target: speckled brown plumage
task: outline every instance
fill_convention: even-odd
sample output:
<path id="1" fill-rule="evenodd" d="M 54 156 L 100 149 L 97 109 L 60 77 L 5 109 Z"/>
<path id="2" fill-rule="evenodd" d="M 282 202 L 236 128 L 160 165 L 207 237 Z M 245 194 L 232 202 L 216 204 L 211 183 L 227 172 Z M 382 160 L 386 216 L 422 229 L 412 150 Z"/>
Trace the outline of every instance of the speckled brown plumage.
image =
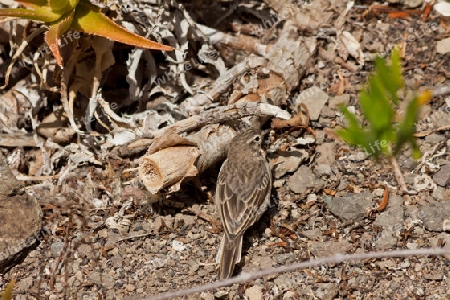
<path id="1" fill-rule="evenodd" d="M 266 209 L 270 200 L 270 192 L 272 183 L 271 172 L 263 151 L 261 149 L 261 139 L 260 132 L 252 128 L 244 130 L 240 133 L 231 141 L 228 152 L 227 158 L 221 168 L 217 181 L 215 203 L 224 228 L 224 234 L 216 260 L 219 265 L 219 278 L 224 279 L 231 276 L 234 269 L 234 265 L 240 261 L 241 257 L 242 240 L 244 232 L 259 219 Z"/>

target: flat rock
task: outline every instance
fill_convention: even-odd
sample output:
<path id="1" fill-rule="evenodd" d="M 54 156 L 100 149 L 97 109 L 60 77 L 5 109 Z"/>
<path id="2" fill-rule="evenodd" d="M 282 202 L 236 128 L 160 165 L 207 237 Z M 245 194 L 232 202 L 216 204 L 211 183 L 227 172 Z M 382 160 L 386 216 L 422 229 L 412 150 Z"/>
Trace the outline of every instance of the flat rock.
<path id="1" fill-rule="evenodd" d="M 339 289 L 339 285 L 336 283 L 320 283 L 319 285 L 318 283 L 318 288 L 316 291 L 315 295 L 318 299 L 329 300 L 335 299 L 338 295 Z"/>
<path id="2" fill-rule="evenodd" d="M 314 242 L 308 243 L 308 247 L 310 251 L 316 258 L 323 257 L 331 256 L 340 253 L 340 254 L 344 254 L 351 250 L 353 248 L 352 244 L 345 240 L 342 240 L 342 241 L 335 242 L 337 241 L 318 242 Z"/>
<path id="3" fill-rule="evenodd" d="M 252 264 L 257 265 L 262 269 L 267 269 L 275 266 L 276 264 L 276 263 L 271 257 L 261 256 L 257 256 L 259 257 L 254 257 L 253 261 L 252 259 Z"/>
<path id="4" fill-rule="evenodd" d="M 200 294 L 200 298 L 203 300 L 215 300 L 214 295 L 210 292 L 203 292 Z"/>
<path id="5" fill-rule="evenodd" d="M 393 206 L 391 205 L 383 212 L 378 216 L 374 224 L 383 228 L 379 235 L 377 237 L 375 244 L 377 249 L 388 249 L 394 247 L 397 243 L 396 232 L 401 230 L 403 227 L 405 212 L 403 207 L 397 205 Z M 401 199 L 398 195 L 397 197 Z"/>
<path id="6" fill-rule="evenodd" d="M 100 273 L 96 271 L 91 273 L 90 273 L 88 277 L 90 281 L 91 282 L 100 286 L 102 286 L 106 288 L 107 289 L 111 289 L 114 287 L 115 281 L 112 277 L 111 275 L 103 273 L 103 274 Z"/>
<path id="7" fill-rule="evenodd" d="M 289 179 L 287 183 L 288 187 L 294 192 L 300 194 L 305 194 L 308 192 L 319 190 L 323 187 L 324 183 L 322 179 L 316 178 L 316 177 L 309 167 L 305 166 L 301 166 Z"/>
<path id="8" fill-rule="evenodd" d="M 301 163 L 302 162 L 307 158 L 306 154 L 299 151 L 289 151 L 291 152 L 286 152 L 280 153 L 277 160 L 274 164 L 274 176 L 277 180 L 278 179 L 285 175 L 286 173 L 295 172 L 298 168 Z"/>
<path id="9" fill-rule="evenodd" d="M 314 228 L 314 229 L 302 231 L 302 235 L 306 236 L 309 240 L 316 241 L 320 240 L 322 237 L 322 231 L 318 228 Z"/>
<path id="10" fill-rule="evenodd" d="M 296 295 L 295 292 L 291 291 L 286 291 L 288 292 L 284 292 L 286 293 L 284 294 L 282 299 L 285 300 L 290 300 L 295 299 Z"/>
<path id="11" fill-rule="evenodd" d="M 297 98 L 295 102 L 299 104 L 302 103 L 306 105 L 308 109 L 311 120 L 318 120 L 321 111 L 327 101 L 329 96 L 319 88 L 314 86 L 301 92 Z"/>
<path id="12" fill-rule="evenodd" d="M 344 95 L 340 95 L 333 97 L 332 96 L 329 100 L 328 106 L 333 109 L 333 110 L 338 111 L 341 104 L 348 105 L 350 101 L 350 95 L 348 94 L 342 94 Z"/>
<path id="13" fill-rule="evenodd" d="M 433 133 L 425 137 L 425 142 L 427 143 L 434 144 L 444 142 L 446 139 L 444 135 L 441 135 Z M 450 45 L 449 46 L 450 48 Z"/>
<path id="14" fill-rule="evenodd" d="M 42 212 L 39 204 L 35 198 L 29 196 L 23 191 L 20 183 L 11 172 L 0 152 L 0 220 L 0 273 L 4 273 L 15 264 L 19 262 L 33 246 L 37 243 L 41 229 L 41 224 Z"/>
<path id="15" fill-rule="evenodd" d="M 328 164 L 318 164 L 316 168 L 315 169 L 315 173 L 319 176 L 328 176 L 332 175 L 332 170 L 330 165 Z"/>
<path id="16" fill-rule="evenodd" d="M 450 37 L 443 39 L 437 42 L 437 53 L 444 54 L 450 52 Z"/>
<path id="17" fill-rule="evenodd" d="M 450 189 L 448 189 L 438 186 L 436 186 L 433 190 L 432 197 L 437 200 L 440 201 L 446 200 L 450 199 Z"/>
<path id="18" fill-rule="evenodd" d="M 193 216 L 180 213 L 179 213 L 175 215 L 174 224 L 175 228 L 179 228 L 180 226 L 184 226 L 189 227 L 194 226 L 196 222 L 196 217 Z"/>
<path id="19" fill-rule="evenodd" d="M 439 186 L 446 187 L 450 187 L 450 165 L 443 165 L 440 170 L 436 173 L 434 174 L 433 179 Z"/>
<path id="20" fill-rule="evenodd" d="M 263 295 L 261 287 L 257 286 L 252 286 L 245 291 L 245 296 L 246 294 L 247 299 L 252 300 L 259 300 L 263 299 Z"/>
<path id="21" fill-rule="evenodd" d="M 438 231 L 436 232 L 444 231 L 444 225 L 450 221 L 450 201 L 445 201 L 443 202 L 438 202 L 423 206 L 418 216 L 424 224 L 426 229 L 432 231 Z"/>
<path id="22" fill-rule="evenodd" d="M 361 194 L 347 194 L 346 196 L 340 197 L 331 198 L 325 201 L 330 212 L 339 218 L 348 221 L 354 221 L 361 220 L 365 217 L 366 209 L 372 206 L 372 198 L 371 194 L 367 193 Z"/>
<path id="23" fill-rule="evenodd" d="M 274 279 L 274 285 L 280 290 L 284 290 L 291 289 L 296 285 L 296 281 L 294 277 L 293 279 L 293 276 L 289 274 L 279 274 L 277 278 Z"/>
<path id="24" fill-rule="evenodd" d="M 336 144 L 334 143 L 324 143 L 322 144 L 317 146 L 316 149 L 316 153 L 317 153 L 321 154 L 316 158 L 316 163 L 319 164 L 327 164 L 332 165 L 335 161 L 335 156 L 336 150 L 335 152 Z"/>

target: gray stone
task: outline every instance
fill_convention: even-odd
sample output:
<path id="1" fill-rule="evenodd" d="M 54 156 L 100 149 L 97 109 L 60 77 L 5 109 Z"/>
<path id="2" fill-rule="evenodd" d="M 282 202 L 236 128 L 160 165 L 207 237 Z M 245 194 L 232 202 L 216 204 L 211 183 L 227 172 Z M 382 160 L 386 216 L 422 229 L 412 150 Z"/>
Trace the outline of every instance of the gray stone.
<path id="1" fill-rule="evenodd" d="M 187 227 L 190 227 L 195 225 L 196 223 L 196 219 L 198 219 L 194 216 L 180 213 L 177 213 L 175 216 L 174 225 L 175 223 L 175 228 L 177 228 L 182 224 Z"/>
<path id="2" fill-rule="evenodd" d="M 33 277 L 30 275 L 20 280 L 15 284 L 14 289 L 16 291 L 24 292 L 28 292 L 32 286 L 34 281 Z"/>
<path id="3" fill-rule="evenodd" d="M 433 190 L 432 197 L 437 200 L 440 201 L 446 200 L 450 199 L 450 189 L 447 189 L 439 186 L 435 186 L 435 187 Z"/>
<path id="4" fill-rule="evenodd" d="M 294 192 L 300 194 L 306 194 L 307 192 L 320 190 L 324 184 L 323 180 L 316 178 L 312 171 L 306 166 L 301 166 L 289 179 L 287 183 L 288 187 Z"/>
<path id="5" fill-rule="evenodd" d="M 312 242 L 308 243 L 308 246 L 309 250 L 316 258 L 323 257 L 331 256 L 337 254 L 337 253 L 344 254 L 348 252 L 353 248 L 352 244 L 345 240 L 342 240 L 342 241 L 335 242 L 337 241 L 317 242 Z"/>
<path id="6" fill-rule="evenodd" d="M 318 288 L 315 292 L 315 297 L 317 297 L 317 299 L 326 300 L 330 300 L 335 299 L 338 294 L 339 288 L 339 284 L 335 283 L 318 283 Z"/>
<path id="7" fill-rule="evenodd" d="M 377 218 L 374 224 L 383 228 L 383 229 L 377 237 L 375 244 L 377 249 L 388 249 L 394 247 L 397 243 L 396 232 L 402 229 L 405 215 L 404 208 L 401 206 L 395 205 L 397 206 L 389 206 L 386 211 L 382 212 Z"/>
<path id="8" fill-rule="evenodd" d="M 438 134 L 433 133 L 425 137 L 425 142 L 430 144 L 434 144 L 439 143 L 445 141 L 445 139 L 444 135 Z"/>
<path id="9" fill-rule="evenodd" d="M 217 291 L 214 295 L 215 299 L 228 299 L 229 292 L 228 291 L 221 290 Z"/>
<path id="10" fill-rule="evenodd" d="M 439 281 L 443 279 L 443 275 L 444 275 L 442 271 L 440 270 L 430 270 L 429 272 L 424 274 L 424 279 L 429 280 L 434 280 Z"/>
<path id="11" fill-rule="evenodd" d="M 123 267 L 124 263 L 122 257 L 119 255 L 115 256 L 113 256 L 110 260 L 113 266 L 117 268 L 119 268 Z"/>
<path id="12" fill-rule="evenodd" d="M 401 206 L 403 207 L 404 203 L 404 198 L 396 194 L 393 195 L 390 195 L 388 207 L 388 210 L 390 207 Z"/>
<path id="13" fill-rule="evenodd" d="M 317 241 L 321 239 L 322 237 L 322 230 L 318 228 L 316 228 L 309 230 L 305 230 L 300 233 L 303 233 L 301 234 L 305 236 L 310 240 Z"/>
<path id="14" fill-rule="evenodd" d="M 292 252 L 288 253 L 276 254 L 275 259 L 278 264 L 287 264 L 296 261 L 297 259 L 296 255 Z"/>
<path id="15" fill-rule="evenodd" d="M 375 242 L 375 247 L 378 249 L 389 249 L 393 247 L 397 244 L 397 239 L 393 234 L 393 232 L 385 231 L 383 231 L 377 238 Z"/>
<path id="16" fill-rule="evenodd" d="M 64 285 L 60 282 L 56 282 L 54 286 L 55 290 L 57 293 L 61 293 L 63 291 L 64 287 Z"/>
<path id="17" fill-rule="evenodd" d="M 345 179 L 341 179 L 337 188 L 338 191 L 342 191 L 346 189 L 347 189 L 347 188 L 349 184 Z"/>
<path id="18" fill-rule="evenodd" d="M 277 161 L 274 164 L 274 176 L 277 180 L 283 176 L 287 173 L 294 172 L 298 169 L 299 166 L 308 156 L 303 153 L 299 151 L 293 151 L 289 152 L 285 152 L 279 154 Z"/>
<path id="19" fill-rule="evenodd" d="M 307 106 L 311 120 L 315 121 L 319 118 L 320 112 L 328 99 L 328 95 L 319 88 L 317 87 L 312 87 L 305 90 L 300 93 L 295 102 L 299 104 L 302 103 Z"/>
<path id="20" fill-rule="evenodd" d="M 338 111 L 334 110 L 328 106 L 324 106 L 321 111 L 320 115 L 322 116 L 320 117 L 332 118 L 336 116 L 337 112 Z"/>
<path id="21" fill-rule="evenodd" d="M 63 250 L 64 246 L 64 242 L 58 240 L 54 242 L 53 242 L 50 247 L 52 253 L 52 257 L 59 257 L 61 254 Z"/>
<path id="22" fill-rule="evenodd" d="M 348 94 L 345 94 L 334 97 L 331 97 L 329 100 L 328 106 L 332 109 L 338 111 L 339 109 L 340 104 L 348 105 L 350 100 L 350 95 Z"/>
<path id="23" fill-rule="evenodd" d="M 285 300 L 291 300 L 295 299 L 296 295 L 293 291 L 286 291 L 285 294 L 284 294 L 282 299 Z"/>
<path id="24" fill-rule="evenodd" d="M 114 278 L 109 275 L 110 274 L 104 274 L 106 273 L 100 274 L 99 272 L 95 271 L 91 273 L 90 273 L 88 277 L 89 280 L 93 283 L 99 286 L 102 286 L 107 289 L 112 289 L 114 286 L 115 282 Z"/>
<path id="25" fill-rule="evenodd" d="M 445 201 L 443 202 L 439 202 L 423 206 L 419 213 L 418 212 L 418 216 L 424 224 L 426 229 L 432 231 L 437 231 L 439 232 L 444 230 L 444 224 L 450 221 L 450 201 Z"/>
<path id="26" fill-rule="evenodd" d="M 315 169 L 315 173 L 319 176 L 330 176 L 332 173 L 331 166 L 328 164 L 318 164 L 316 168 Z"/>
<path id="27" fill-rule="evenodd" d="M 404 217 L 405 213 L 404 212 L 404 208 L 400 206 L 396 206 L 392 207 L 389 207 L 383 212 L 378 215 L 377 218 L 374 223 L 375 225 L 383 227 L 383 229 L 388 229 L 392 231 L 401 229 L 403 225 Z"/>
<path id="28" fill-rule="evenodd" d="M 322 144 L 327 136 L 327 135 L 324 131 L 320 130 L 316 130 L 316 144 Z"/>
<path id="29" fill-rule="evenodd" d="M 253 286 L 247 289 L 246 288 L 245 294 L 248 300 L 259 300 L 263 299 L 263 297 L 262 288 L 259 286 Z"/>
<path id="30" fill-rule="evenodd" d="M 342 197 L 329 198 L 328 200 L 325 200 L 329 211 L 341 219 L 349 221 L 354 221 L 361 220 L 365 217 L 366 209 L 372 206 L 372 198 L 371 194 L 367 193 L 361 194 L 348 194 Z"/>
<path id="31" fill-rule="evenodd" d="M 200 298 L 203 300 L 213 300 L 215 299 L 214 296 L 211 292 L 203 292 L 200 294 Z"/>
<path id="32" fill-rule="evenodd" d="M 440 170 L 436 173 L 434 174 L 433 179 L 437 184 L 443 187 L 450 187 L 450 165 L 443 165 Z"/>
<path id="33" fill-rule="evenodd" d="M 336 144 L 334 143 L 324 143 L 322 144 L 317 146 L 316 149 L 316 153 L 321 154 L 317 157 L 316 162 L 318 164 L 327 164 L 332 165 L 335 161 L 335 150 Z"/>
<path id="34" fill-rule="evenodd" d="M 107 239 L 105 245 L 105 247 L 113 246 L 113 247 L 117 245 L 118 239 L 119 241 L 122 237 L 123 239 L 122 235 L 119 234 L 114 232 L 113 230 L 109 230 L 108 233 Z"/>
<path id="35" fill-rule="evenodd" d="M 263 257 L 263 258 L 259 263 L 259 267 L 260 265 L 261 269 L 267 269 L 275 266 L 276 264 L 276 263 L 272 258 L 268 257 Z"/>
<path id="36" fill-rule="evenodd" d="M 414 179 L 419 175 L 411 173 L 407 173 L 404 177 L 405 183 L 410 185 L 414 184 Z"/>
<path id="37" fill-rule="evenodd" d="M 83 257 L 94 258 L 96 254 L 91 244 L 84 244 L 84 243 L 80 245 L 79 246 L 77 249 L 78 254 L 79 252 L 79 257 Z"/>
<path id="38" fill-rule="evenodd" d="M 291 289 L 296 286 L 296 279 L 290 274 L 279 274 L 277 278 L 274 279 L 274 283 L 280 291 L 281 290 Z"/>
<path id="39" fill-rule="evenodd" d="M 450 37 L 443 39 L 437 42 L 437 53 L 444 54 L 450 52 Z"/>

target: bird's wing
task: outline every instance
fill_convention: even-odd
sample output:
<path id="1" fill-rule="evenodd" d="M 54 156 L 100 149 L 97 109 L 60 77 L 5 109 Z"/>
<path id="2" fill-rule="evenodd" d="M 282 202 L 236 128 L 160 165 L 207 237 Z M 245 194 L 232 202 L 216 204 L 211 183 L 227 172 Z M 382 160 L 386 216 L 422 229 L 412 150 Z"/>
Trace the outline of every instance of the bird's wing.
<path id="1" fill-rule="evenodd" d="M 254 164 L 245 168 L 231 164 L 227 158 L 222 166 L 218 177 L 216 189 L 216 206 L 222 219 L 225 232 L 231 240 L 244 233 L 246 229 L 259 219 L 262 214 L 267 208 L 271 186 L 271 174 L 268 165 L 264 160 L 258 161 Z M 257 169 L 264 168 L 264 171 Z"/>

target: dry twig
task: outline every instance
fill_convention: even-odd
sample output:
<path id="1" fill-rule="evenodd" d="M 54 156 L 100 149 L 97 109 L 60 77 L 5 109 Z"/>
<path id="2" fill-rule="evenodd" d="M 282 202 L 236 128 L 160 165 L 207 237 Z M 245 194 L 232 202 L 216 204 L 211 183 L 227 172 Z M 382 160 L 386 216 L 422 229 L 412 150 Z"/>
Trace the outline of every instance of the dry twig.
<path id="1" fill-rule="evenodd" d="M 175 297 L 179 297 L 210 290 L 235 284 L 243 283 L 266 276 L 294 271 L 301 269 L 331 264 L 337 264 L 349 261 L 370 259 L 391 258 L 399 258 L 412 256 L 427 255 L 437 256 L 450 254 L 450 249 L 436 248 L 429 248 L 427 249 L 403 250 L 398 250 L 375 252 L 348 254 L 337 254 L 332 256 L 284 266 L 280 267 L 267 269 L 251 273 L 244 273 L 232 278 L 188 289 L 165 293 L 153 296 L 150 298 L 143 298 L 150 300 L 157 300 L 172 299 Z"/>

